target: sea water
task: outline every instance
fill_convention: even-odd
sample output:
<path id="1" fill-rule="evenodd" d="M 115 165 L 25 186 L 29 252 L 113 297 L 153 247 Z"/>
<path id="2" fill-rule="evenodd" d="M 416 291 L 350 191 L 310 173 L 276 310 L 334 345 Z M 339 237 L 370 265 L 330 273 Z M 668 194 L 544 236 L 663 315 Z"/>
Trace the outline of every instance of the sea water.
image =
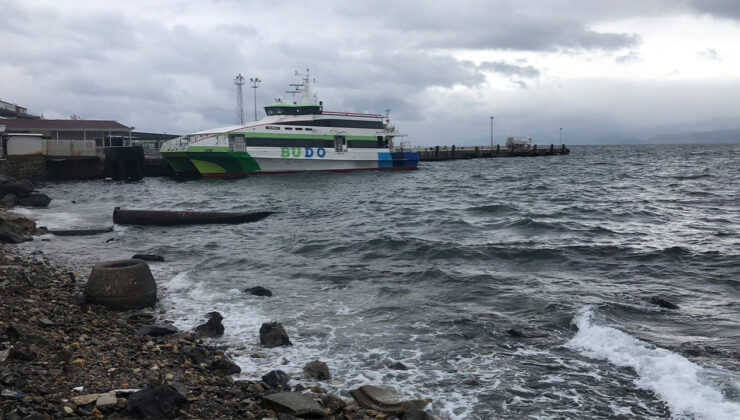
<path id="1" fill-rule="evenodd" d="M 278 212 L 266 219 L 251 224 L 168 227 L 117 226 L 113 232 L 89 237 L 43 237 L 25 245 L 77 264 L 84 275 L 93 263 L 148 253 L 165 256 L 165 263 L 149 263 L 161 289 L 159 305 L 178 328 L 190 330 L 215 309 L 224 315 L 225 335 L 215 342 L 228 345 L 245 378 L 254 380 L 273 369 L 285 370 L 298 384 L 304 364 L 316 358 L 327 362 L 335 378 L 322 386 L 340 395 L 362 384 L 390 384 L 409 395 L 432 399 L 429 410 L 449 419 L 621 417 L 625 418 L 740 419 L 740 145 L 663 145 L 659 146 L 574 146 L 569 156 L 424 162 L 413 172 L 308 173 L 218 180 L 150 178 L 135 183 L 96 181 L 49 183 L 41 189 L 54 199 L 48 209 L 23 210 L 51 229 L 110 227 L 113 208 Z M 294 346 L 262 350 L 257 333 L 261 323 L 281 321 Z M 258 284 L 273 290 L 273 298 L 257 297 L 243 291 Z M 679 309 L 665 309 L 648 302 L 654 296 L 677 304 Z M 408 370 L 389 369 L 392 362 L 402 362 Z"/>

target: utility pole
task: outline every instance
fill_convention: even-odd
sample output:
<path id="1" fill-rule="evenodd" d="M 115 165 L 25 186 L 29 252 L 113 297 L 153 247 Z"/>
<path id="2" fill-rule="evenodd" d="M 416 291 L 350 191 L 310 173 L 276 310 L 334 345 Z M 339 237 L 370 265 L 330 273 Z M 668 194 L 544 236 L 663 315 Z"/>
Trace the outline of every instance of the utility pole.
<path id="1" fill-rule="evenodd" d="M 233 82 L 236 86 L 236 96 L 237 94 L 236 103 L 236 123 L 243 125 L 244 123 L 243 100 L 242 86 L 245 82 L 244 81 L 244 77 L 239 73 L 235 78 Z"/>
<path id="2" fill-rule="evenodd" d="M 262 80 L 257 77 L 253 78 L 250 78 L 251 85 L 251 89 L 252 87 L 254 91 L 254 119 L 256 122 L 257 118 L 257 114 L 256 95 L 256 91 L 259 86 L 259 82 L 260 84 Z"/>
<path id="3" fill-rule="evenodd" d="M 491 131 L 490 140 L 491 144 L 491 148 L 492 150 L 494 146 L 493 139 L 493 124 L 494 116 L 492 116 L 490 117 Z"/>

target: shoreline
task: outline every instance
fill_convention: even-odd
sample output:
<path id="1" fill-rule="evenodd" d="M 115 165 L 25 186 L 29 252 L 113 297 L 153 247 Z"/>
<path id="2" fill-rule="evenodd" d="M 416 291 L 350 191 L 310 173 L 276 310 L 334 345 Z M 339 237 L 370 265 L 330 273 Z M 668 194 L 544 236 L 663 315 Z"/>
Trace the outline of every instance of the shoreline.
<path id="1" fill-rule="evenodd" d="M 19 249 L 7 244 L 0 244 L 0 382 L 0 419 L 37 418 L 153 418 L 137 410 L 135 394 L 165 389 L 177 391 L 172 397 L 178 402 L 170 408 L 169 418 L 277 418 L 284 419 L 299 418 L 266 402 L 264 397 L 283 392 L 302 393 L 318 403 L 323 413 L 306 414 L 306 418 L 355 419 L 436 418 L 421 410 L 386 412 L 361 407 L 354 400 L 330 395 L 320 384 L 308 387 L 301 384 L 282 386 L 270 380 L 255 381 L 232 377 L 239 368 L 230 360 L 228 347 L 199 337 L 192 331 L 179 331 L 160 336 L 157 331 L 145 336 L 141 329 L 151 325 L 164 325 L 168 322 L 158 316 L 165 311 L 156 306 L 141 310 L 120 312 L 85 303 L 81 295 L 84 284 L 64 262 L 48 258 L 41 250 L 30 251 Z M 262 348 L 255 344 L 255 352 Z"/>

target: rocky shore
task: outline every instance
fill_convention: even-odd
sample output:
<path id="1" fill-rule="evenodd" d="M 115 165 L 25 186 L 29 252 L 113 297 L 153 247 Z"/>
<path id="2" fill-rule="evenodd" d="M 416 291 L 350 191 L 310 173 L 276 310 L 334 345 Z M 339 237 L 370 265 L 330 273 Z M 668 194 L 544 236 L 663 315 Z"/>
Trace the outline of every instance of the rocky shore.
<path id="1" fill-rule="evenodd" d="M 390 388 L 370 386 L 351 391 L 353 399 L 328 394 L 319 383 L 332 377 L 324 363 L 308 362 L 304 374 L 319 384 L 308 388 L 300 384 L 292 386 L 290 377 L 282 371 L 271 371 L 259 381 L 239 380 L 240 369 L 228 359 L 228 350 L 215 345 L 208 337 L 219 334 L 220 314 L 212 313 L 208 322 L 194 331 L 180 331 L 159 318 L 155 308 L 132 311 L 114 311 L 103 306 L 86 303 L 81 294 L 85 283 L 69 269 L 51 261 L 39 251 L 31 253 L 18 250 L 12 245 L 0 244 L 0 419 L 97 418 L 202 418 L 286 419 L 305 418 L 350 419 L 429 419 L 434 417 L 422 410 L 428 401 L 407 399 Z M 261 345 L 268 346 L 269 334 L 275 325 L 265 324 L 266 334 Z"/>

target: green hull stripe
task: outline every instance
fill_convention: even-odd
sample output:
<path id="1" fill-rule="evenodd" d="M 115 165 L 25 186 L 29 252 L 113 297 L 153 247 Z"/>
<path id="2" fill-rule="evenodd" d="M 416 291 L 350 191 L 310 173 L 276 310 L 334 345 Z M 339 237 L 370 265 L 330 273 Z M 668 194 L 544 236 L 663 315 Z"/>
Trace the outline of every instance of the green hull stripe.
<path id="1" fill-rule="evenodd" d="M 186 155 L 186 152 L 162 152 L 161 154 L 163 158 L 169 165 L 173 170 L 176 173 L 197 172 L 197 169 Z"/>
<path id="2" fill-rule="evenodd" d="M 201 174 L 214 173 L 226 173 L 224 172 L 237 173 L 252 172 L 260 170 L 260 168 L 256 161 L 246 152 L 196 152 L 192 153 L 188 150 L 187 155 L 197 169 Z"/>

